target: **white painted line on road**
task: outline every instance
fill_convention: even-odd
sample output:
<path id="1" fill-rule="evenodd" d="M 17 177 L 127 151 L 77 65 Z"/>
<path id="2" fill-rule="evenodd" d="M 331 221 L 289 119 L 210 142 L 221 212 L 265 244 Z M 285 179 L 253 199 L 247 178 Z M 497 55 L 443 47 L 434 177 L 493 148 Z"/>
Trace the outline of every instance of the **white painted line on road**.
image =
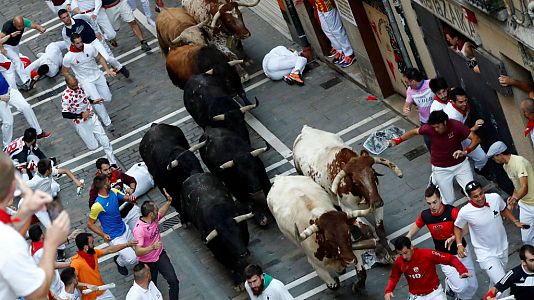
<path id="1" fill-rule="evenodd" d="M 278 162 L 273 164 L 272 164 L 266 168 L 266 172 L 268 172 L 279 167 L 280 166 L 281 166 L 289 162 L 287 159 L 283 159 Z"/>
<path id="2" fill-rule="evenodd" d="M 350 145 L 361 139 L 365 138 L 366 137 L 372 133 L 387 127 L 392 124 L 402 119 L 401 117 L 397 116 L 376 127 L 372 128 L 372 129 L 365 132 L 345 142 L 346 145 Z"/>
<path id="3" fill-rule="evenodd" d="M 257 119 L 248 112 L 245 116 L 245 120 L 251 128 L 252 128 L 271 146 L 285 158 L 290 156 L 292 152 L 283 142 L 279 139 L 268 129 Z"/>
<path id="4" fill-rule="evenodd" d="M 392 110 L 390 110 L 386 108 L 352 125 L 338 132 L 337 135 L 341 136 L 346 134 L 346 133 L 350 132 L 355 129 L 362 126 L 367 123 L 384 115 L 391 111 Z"/>
<path id="5" fill-rule="evenodd" d="M 46 29 L 45 33 L 39 33 L 39 32 L 26 38 L 21 40 L 19 44 L 20 45 L 24 44 L 38 37 L 39 36 L 46 34 L 50 31 L 55 29 L 56 28 L 57 28 L 64 24 L 61 22 L 59 23 L 47 28 Z"/>

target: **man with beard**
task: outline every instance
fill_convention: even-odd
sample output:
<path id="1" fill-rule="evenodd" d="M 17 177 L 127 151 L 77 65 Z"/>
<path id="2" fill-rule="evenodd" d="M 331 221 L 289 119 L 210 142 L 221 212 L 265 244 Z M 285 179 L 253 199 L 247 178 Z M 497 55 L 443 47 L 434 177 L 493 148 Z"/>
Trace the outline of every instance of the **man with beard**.
<path id="1" fill-rule="evenodd" d="M 73 267 L 78 275 L 78 281 L 98 286 L 105 285 L 99 270 L 98 258 L 108 254 L 112 254 L 137 244 L 136 240 L 130 240 L 125 243 L 113 245 L 102 249 L 94 249 L 94 237 L 89 233 L 81 233 L 76 236 L 75 240 L 78 250 L 77 254 L 72 257 L 70 266 Z M 83 295 L 82 300 L 114 300 L 115 298 L 109 290 L 99 291 Z"/>
<path id="2" fill-rule="evenodd" d="M 246 279 L 245 284 L 245 288 L 251 300 L 289 300 L 294 299 L 282 282 L 263 272 L 260 266 L 252 264 L 247 266 L 244 271 Z"/>

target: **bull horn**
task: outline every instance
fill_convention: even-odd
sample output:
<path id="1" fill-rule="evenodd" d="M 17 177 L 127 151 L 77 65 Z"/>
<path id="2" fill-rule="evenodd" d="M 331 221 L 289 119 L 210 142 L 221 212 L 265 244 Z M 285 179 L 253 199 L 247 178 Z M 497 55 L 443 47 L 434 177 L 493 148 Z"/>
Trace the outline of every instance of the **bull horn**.
<path id="1" fill-rule="evenodd" d="M 362 241 L 356 242 L 352 244 L 352 250 L 360 250 L 371 249 L 375 249 L 377 245 L 377 239 L 368 239 Z"/>
<path id="2" fill-rule="evenodd" d="M 230 66 L 234 66 L 238 64 L 240 64 L 244 62 L 244 60 L 231 60 L 233 61 L 229 61 L 228 64 Z"/>
<path id="3" fill-rule="evenodd" d="M 335 194 L 337 195 L 337 190 L 340 183 L 343 178 L 347 175 L 345 171 L 343 170 L 341 170 L 336 176 L 333 181 L 331 188 L 331 191 Z"/>
<path id="4" fill-rule="evenodd" d="M 265 152 L 270 148 L 268 147 L 264 147 L 262 148 L 256 149 L 250 152 L 250 153 L 253 157 L 257 157 Z"/>
<path id="5" fill-rule="evenodd" d="M 247 214 L 237 216 L 233 218 L 236 223 L 241 223 L 239 222 L 245 221 L 254 217 L 254 215 L 252 212 Z"/>
<path id="6" fill-rule="evenodd" d="M 230 161 L 223 163 L 220 167 L 220 169 L 226 169 L 234 166 L 235 164 L 233 160 L 230 160 Z"/>
<path id="7" fill-rule="evenodd" d="M 208 24 L 209 20 L 210 19 L 207 19 L 191 27 L 200 28 Z"/>
<path id="8" fill-rule="evenodd" d="M 178 160 L 174 160 L 167 166 L 167 170 L 169 171 L 178 166 L 179 165 L 179 161 Z"/>
<path id="9" fill-rule="evenodd" d="M 224 114 L 220 114 L 218 115 L 217 115 L 213 117 L 212 118 L 213 121 L 223 121 L 225 120 L 225 116 Z"/>
<path id="10" fill-rule="evenodd" d="M 196 144 L 192 146 L 188 149 L 190 152 L 194 152 L 203 147 L 206 145 L 207 141 L 203 141 L 203 142 Z"/>
<path id="11" fill-rule="evenodd" d="M 260 0 L 257 0 L 251 3 L 248 3 L 240 1 L 237 1 L 238 6 L 251 7 L 255 6 L 259 4 Z"/>
<path id="12" fill-rule="evenodd" d="M 213 17 L 211 22 L 210 27 L 215 28 L 217 22 L 221 15 L 221 11 L 220 13 L 221 8 L 226 4 L 221 4 L 223 5 L 220 5 L 216 13 Z"/>
<path id="13" fill-rule="evenodd" d="M 304 231 L 299 234 L 300 239 L 303 240 L 307 239 L 309 237 L 313 234 L 319 231 L 319 229 L 317 225 L 315 224 L 311 224 L 313 225 L 308 226 Z"/>
<path id="14" fill-rule="evenodd" d="M 213 75 L 214 71 L 215 70 L 211 69 L 207 71 L 204 73 L 208 75 Z"/>
<path id="15" fill-rule="evenodd" d="M 205 244 L 207 244 L 218 235 L 218 233 L 216 229 L 212 230 L 206 237 L 205 240 Z"/>
<path id="16" fill-rule="evenodd" d="M 380 157 L 373 157 L 375 163 L 383 165 L 387 167 L 393 171 L 399 178 L 403 178 L 403 174 L 401 170 L 397 165 L 390 161 L 384 158 Z"/>
<path id="17" fill-rule="evenodd" d="M 240 108 L 240 111 L 243 113 L 245 113 L 257 107 L 257 104 L 250 104 L 252 105 L 247 105 Z"/>
<path id="18" fill-rule="evenodd" d="M 352 210 L 348 212 L 346 212 L 348 218 L 354 218 L 358 217 L 367 216 L 370 212 L 371 214 L 372 209 L 370 208 L 366 209 L 360 210 Z"/>

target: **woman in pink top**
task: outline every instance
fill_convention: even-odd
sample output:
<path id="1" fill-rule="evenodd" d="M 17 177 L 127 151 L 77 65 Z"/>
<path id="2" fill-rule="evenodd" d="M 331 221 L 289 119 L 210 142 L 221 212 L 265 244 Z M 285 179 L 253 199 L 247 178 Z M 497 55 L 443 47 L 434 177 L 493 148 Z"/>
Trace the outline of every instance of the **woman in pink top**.
<path id="1" fill-rule="evenodd" d="M 403 108 L 404 115 L 408 115 L 410 113 L 412 105 L 416 105 L 418 109 L 421 126 L 427 123 L 432 103 L 434 99 L 434 95 L 429 86 L 430 80 L 425 80 L 422 74 L 416 68 L 408 68 L 403 74 L 403 79 L 408 87 L 406 91 L 406 101 Z M 424 140 L 429 152 L 430 150 L 430 140 L 425 137 Z"/>
<path id="2" fill-rule="evenodd" d="M 158 271 L 165 278 L 169 285 L 169 300 L 177 300 L 179 293 L 179 283 L 173 266 L 162 244 L 159 226 L 159 221 L 167 212 L 170 207 L 173 198 L 163 189 L 167 200 L 166 202 L 159 210 L 157 204 L 153 201 L 145 201 L 141 207 L 141 217 L 134 227 L 133 232 L 134 237 L 138 242 L 135 251 L 139 261 L 148 265 L 151 273 L 152 281 L 157 284 Z"/>

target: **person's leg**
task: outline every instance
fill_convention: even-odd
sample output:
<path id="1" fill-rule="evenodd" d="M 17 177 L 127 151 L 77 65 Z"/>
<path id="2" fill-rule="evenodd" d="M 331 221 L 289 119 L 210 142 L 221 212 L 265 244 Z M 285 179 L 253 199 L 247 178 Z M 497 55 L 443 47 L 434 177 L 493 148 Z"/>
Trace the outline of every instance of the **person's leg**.
<path id="1" fill-rule="evenodd" d="M 155 26 L 154 20 L 152 18 L 152 12 L 151 12 L 149 0 L 140 0 L 143 8 L 144 13 L 145 17 L 146 15 L 147 21 L 151 26 Z"/>
<path id="2" fill-rule="evenodd" d="M 470 182 L 474 180 L 473 178 L 473 174 L 468 159 L 465 159 L 462 163 L 454 167 L 454 175 L 457 182 L 460 186 L 464 192 L 465 195 L 465 186 Z"/>
<path id="3" fill-rule="evenodd" d="M 15 107 L 18 111 L 22 113 L 30 126 L 35 129 L 38 135 L 43 132 L 40 126 L 36 116 L 30 105 L 26 101 L 22 95 L 18 90 L 14 89 L 10 89 L 10 100 L 8 104 Z"/>
<path id="4" fill-rule="evenodd" d="M 519 216 L 520 222 L 531 225 L 531 227 L 527 229 L 521 229 L 521 235 L 523 243 L 526 244 L 534 245 L 534 205 L 525 204 L 521 201 L 519 201 L 520 212 Z"/>
<path id="5" fill-rule="evenodd" d="M 333 29 L 329 23 L 329 21 L 331 17 L 331 13 L 332 11 L 328 12 L 318 12 L 319 19 L 321 27 L 321 28 L 331 43 L 331 46 L 340 52 L 342 51 L 341 46 L 341 44 L 336 39 L 332 32 Z"/>
<path id="6" fill-rule="evenodd" d="M 95 81 L 93 83 L 102 99 L 106 102 L 111 102 L 112 98 L 112 95 L 104 75 L 100 75 L 98 79 Z"/>
<path id="7" fill-rule="evenodd" d="M 179 292 L 179 281 L 177 277 L 173 266 L 165 250 L 163 250 L 157 262 L 158 267 L 159 271 L 165 279 L 169 285 L 169 300 L 178 300 Z"/>
<path id="8" fill-rule="evenodd" d="M 10 67 L 10 68 L 4 71 L 2 71 L 2 74 L 8 83 L 10 88 L 14 89 L 18 89 L 15 71 L 14 72 L 14 67 Z"/>
<path id="9" fill-rule="evenodd" d="M 25 72 L 24 67 L 19 55 L 19 46 L 4 45 L 4 49 L 6 50 L 5 56 L 9 58 L 11 60 L 12 64 L 12 69 L 13 67 L 16 74 L 20 79 L 22 83 L 27 83 L 29 79 L 30 81 L 29 75 Z"/>
<path id="10" fill-rule="evenodd" d="M 297 72 L 301 75 L 304 71 L 305 67 L 307 63 L 307 59 L 304 57 L 300 56 L 296 56 L 296 60 L 294 68 L 290 71 L 293 73 Z"/>
<path id="11" fill-rule="evenodd" d="M 93 107 L 96 113 L 102 122 L 106 127 L 111 125 L 112 123 L 107 111 L 107 110 L 102 102 L 99 104 L 93 105 Z"/>
<path id="12" fill-rule="evenodd" d="M 296 62 L 296 57 L 292 55 L 281 56 L 275 55 L 271 55 L 273 56 L 268 57 L 264 65 L 265 69 L 264 70 L 266 74 L 270 79 L 275 80 L 282 80 L 283 76 L 288 75 L 295 66 Z"/>
<path id="13" fill-rule="evenodd" d="M 454 204 L 454 194 L 453 181 L 454 175 L 449 168 L 443 168 L 432 166 L 433 179 L 434 179 L 438 186 L 441 194 L 443 203 L 448 204 Z"/>
<path id="14" fill-rule="evenodd" d="M 113 149 L 110 142 L 108 137 L 103 128 L 100 121 L 96 117 L 92 117 L 95 119 L 92 128 L 92 136 L 94 136 L 98 142 L 102 147 L 103 148 L 110 163 L 111 164 L 116 164 L 117 162 L 115 157 L 113 153 Z M 102 104 L 102 108 L 103 106 L 105 112 L 105 108 Z M 131 225 L 130 228 L 134 228 Z"/>
<path id="15" fill-rule="evenodd" d="M 138 221 L 141 216 L 141 214 L 139 206 L 135 205 L 130 209 L 130 210 L 126 216 L 123 220 L 130 228 L 134 228 Z M 112 161 L 109 162 L 112 164 L 114 164 L 110 162 Z"/>
<path id="16" fill-rule="evenodd" d="M 98 148 L 98 143 L 94 135 L 93 136 L 92 124 L 94 119 L 97 119 L 95 115 L 91 118 L 84 122 L 82 121 L 74 126 L 76 131 L 89 150 L 94 150 Z"/>
<path id="17" fill-rule="evenodd" d="M 3 147 L 4 147 L 8 146 L 11 142 L 13 137 L 13 124 L 14 120 L 9 106 L 6 102 L 2 101 L 0 101 L 0 117 L 2 121 L 2 128 L 1 126 L 2 134 L 2 143 Z"/>
<path id="18" fill-rule="evenodd" d="M 159 272 L 158 266 L 157 262 L 147 262 L 149 263 L 144 263 L 149 267 L 151 274 L 151 281 L 154 282 L 155 285 L 157 285 L 157 283 Z"/>
<path id="19" fill-rule="evenodd" d="M 116 31 L 114 30 L 113 26 L 103 8 L 98 13 L 96 21 L 103 33 L 104 37 L 104 39 L 109 40 L 115 39 L 116 35 Z"/>
<path id="20" fill-rule="evenodd" d="M 492 286 L 497 282 L 503 277 L 504 277 L 505 273 L 503 266 L 500 259 L 497 257 L 491 257 L 482 262 L 479 262 L 480 268 L 485 271 L 488 276 L 490 280 L 489 285 Z"/>
<path id="21" fill-rule="evenodd" d="M 345 56 L 351 56 L 354 52 L 342 23 L 338 10 L 334 7 L 326 20 L 330 23 L 331 34 L 334 38 Z"/>
<path id="22" fill-rule="evenodd" d="M 117 264 L 122 267 L 127 267 L 135 265 L 137 262 L 137 257 L 134 251 L 131 247 L 126 247 L 118 252 Z M 110 243 L 112 245 L 123 244 L 133 239 L 133 236 L 128 226 L 126 224 L 126 229 L 124 233 L 120 236 L 113 239 Z"/>

